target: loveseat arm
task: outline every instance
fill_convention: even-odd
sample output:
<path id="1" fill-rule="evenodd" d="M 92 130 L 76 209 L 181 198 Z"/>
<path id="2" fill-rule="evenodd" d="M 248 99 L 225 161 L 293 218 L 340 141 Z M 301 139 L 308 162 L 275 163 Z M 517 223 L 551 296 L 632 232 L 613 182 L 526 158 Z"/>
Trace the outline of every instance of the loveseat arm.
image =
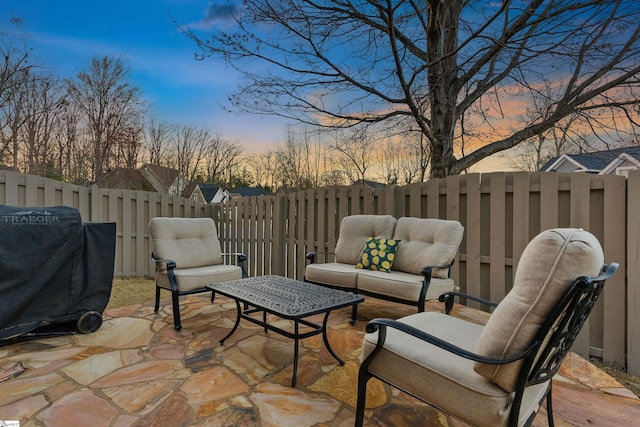
<path id="1" fill-rule="evenodd" d="M 335 252 L 325 252 L 317 251 L 314 251 L 307 253 L 305 257 L 308 261 L 309 259 L 309 264 L 317 263 L 316 262 L 316 256 L 319 254 L 326 255 L 324 256 L 330 255 L 334 255 L 335 257 Z"/>
<path id="2" fill-rule="evenodd" d="M 454 304 L 454 300 L 455 296 L 480 303 L 494 308 L 498 306 L 498 303 L 490 301 L 477 297 L 463 293 L 452 291 L 449 292 L 446 292 L 440 295 L 438 299 L 441 303 L 442 301 L 445 305 L 445 313 L 450 315 Z"/>

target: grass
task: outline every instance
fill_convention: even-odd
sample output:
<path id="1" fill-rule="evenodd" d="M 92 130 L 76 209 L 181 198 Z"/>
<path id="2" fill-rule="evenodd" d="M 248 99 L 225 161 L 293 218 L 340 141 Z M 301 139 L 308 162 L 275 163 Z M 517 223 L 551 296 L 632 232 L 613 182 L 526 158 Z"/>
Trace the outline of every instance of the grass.
<path id="1" fill-rule="evenodd" d="M 111 296 L 106 309 L 116 308 L 155 301 L 155 281 L 151 278 L 115 278 L 112 287 Z M 165 293 L 164 298 L 168 297 L 169 293 Z"/>
<path id="2" fill-rule="evenodd" d="M 113 282 L 111 297 L 107 306 L 107 309 L 151 302 L 155 300 L 155 283 L 153 278 L 115 278 Z M 611 364 L 603 363 L 599 358 L 592 358 L 590 362 L 606 373 L 614 378 L 629 390 L 633 392 L 636 396 L 640 397 L 640 377 L 632 375 L 626 372 L 626 369 Z M 161 298 L 169 298 L 169 292 L 164 292 Z"/>

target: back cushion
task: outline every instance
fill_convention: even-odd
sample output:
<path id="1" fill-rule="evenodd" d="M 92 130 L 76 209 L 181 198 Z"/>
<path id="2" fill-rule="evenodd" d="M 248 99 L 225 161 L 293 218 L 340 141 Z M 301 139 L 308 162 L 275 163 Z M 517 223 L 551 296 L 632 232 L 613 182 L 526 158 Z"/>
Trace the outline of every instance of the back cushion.
<path id="1" fill-rule="evenodd" d="M 171 218 L 158 217 L 150 219 L 149 230 L 153 245 L 153 251 L 157 258 L 175 260 L 177 269 L 223 264 L 222 253 L 214 221 L 210 218 Z"/>
<path id="2" fill-rule="evenodd" d="M 516 271 L 513 288 L 503 299 L 490 317 L 478 340 L 475 350 L 478 354 L 500 359 L 515 356 L 527 348 L 559 299 L 579 276 L 596 277 L 604 265 L 604 255 L 598 240 L 590 233 L 580 229 L 555 229 L 542 232 L 529 243 L 523 252 Z M 516 362 L 501 366 L 476 363 L 474 369 L 481 375 L 485 376 L 508 392 L 514 391 L 521 363 Z"/>
<path id="3" fill-rule="evenodd" d="M 343 218 L 341 223 L 338 241 L 336 247 L 336 262 L 351 264 L 357 264 L 359 260 L 366 241 L 368 237 L 381 238 L 392 238 L 397 220 L 393 216 L 387 215 L 351 215 Z"/>
<path id="4" fill-rule="evenodd" d="M 458 221 L 437 219 L 431 218 L 427 219 L 421 218 L 403 217 L 398 220 L 393 237 L 396 240 L 401 240 L 394 258 L 393 270 L 401 271 L 414 274 L 421 274 L 422 267 L 431 266 L 441 266 L 450 264 L 454 258 L 462 240 L 464 228 Z M 448 269 L 434 269 L 431 277 L 447 278 Z"/>

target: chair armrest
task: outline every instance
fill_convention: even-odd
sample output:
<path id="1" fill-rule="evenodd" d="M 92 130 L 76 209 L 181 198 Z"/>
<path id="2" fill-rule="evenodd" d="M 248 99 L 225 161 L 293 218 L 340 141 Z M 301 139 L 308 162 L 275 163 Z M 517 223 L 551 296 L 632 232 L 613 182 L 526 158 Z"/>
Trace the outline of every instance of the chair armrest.
<path id="1" fill-rule="evenodd" d="M 152 262 L 156 263 L 156 268 L 158 264 L 163 263 L 166 265 L 166 269 L 168 270 L 172 270 L 176 268 L 176 263 L 174 260 L 157 258 L 153 252 L 151 254 L 151 258 Z"/>
<path id="2" fill-rule="evenodd" d="M 425 276 L 426 278 L 430 278 L 431 277 L 431 273 L 433 269 L 449 269 L 453 266 L 454 262 L 454 259 L 450 264 L 446 265 L 434 266 L 426 266 L 421 269 L 421 274 Z"/>
<path id="3" fill-rule="evenodd" d="M 499 365 L 511 363 L 527 356 L 533 350 L 537 347 L 537 343 L 534 343 L 521 353 L 513 357 L 502 359 L 496 359 L 480 355 L 461 348 L 450 343 L 425 332 L 403 323 L 391 319 L 377 318 L 370 321 L 366 327 L 366 332 L 371 333 L 378 332 L 378 339 L 375 350 L 366 358 L 369 362 L 382 348 L 386 339 L 386 331 L 388 327 L 395 329 L 436 346 L 456 355 L 473 361 L 490 364 Z"/>
<path id="4" fill-rule="evenodd" d="M 335 253 L 333 252 L 326 252 L 314 251 L 306 254 L 305 258 L 311 262 L 308 263 L 312 264 L 316 262 L 316 257 L 318 254 L 329 255 L 335 255 Z"/>
<path id="5" fill-rule="evenodd" d="M 248 275 L 246 269 L 245 263 L 247 259 L 247 257 L 244 253 L 236 252 L 232 252 L 228 253 L 222 253 L 223 257 L 226 256 L 236 256 L 236 264 L 241 267 L 242 273 L 242 277 L 247 279 Z"/>
<path id="6" fill-rule="evenodd" d="M 442 301 L 445 305 L 445 313 L 450 314 L 453 308 L 454 302 L 454 297 L 458 296 L 459 297 L 474 301 L 491 307 L 497 307 L 498 303 L 493 302 L 477 297 L 463 293 L 452 291 L 449 292 L 446 292 L 440 295 L 438 299 L 441 303 Z"/>

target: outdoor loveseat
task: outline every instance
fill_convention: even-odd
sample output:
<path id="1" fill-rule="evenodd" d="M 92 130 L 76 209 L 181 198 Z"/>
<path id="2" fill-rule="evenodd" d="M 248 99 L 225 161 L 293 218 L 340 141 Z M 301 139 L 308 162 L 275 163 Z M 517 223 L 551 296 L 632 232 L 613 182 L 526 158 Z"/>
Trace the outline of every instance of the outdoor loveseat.
<path id="1" fill-rule="evenodd" d="M 455 290 L 455 282 L 448 276 L 463 235 L 464 228 L 458 221 L 407 217 L 397 219 L 389 215 L 351 215 L 342 220 L 335 253 L 313 252 L 307 254 L 308 264 L 305 271 L 305 281 L 400 303 L 416 306 L 421 313 L 426 300 L 436 299 L 443 293 Z M 358 308 L 354 305 L 351 322 L 355 322 Z M 319 263 L 322 254 L 325 262 Z"/>

